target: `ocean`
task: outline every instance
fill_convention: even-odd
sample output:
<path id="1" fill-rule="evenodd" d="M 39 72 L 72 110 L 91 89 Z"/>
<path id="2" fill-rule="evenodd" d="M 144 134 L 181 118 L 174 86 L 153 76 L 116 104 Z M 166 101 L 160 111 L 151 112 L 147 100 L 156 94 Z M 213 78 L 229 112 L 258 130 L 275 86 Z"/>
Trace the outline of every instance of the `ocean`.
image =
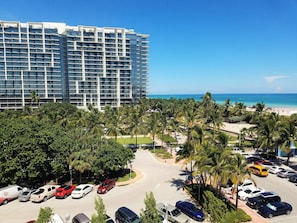
<path id="1" fill-rule="evenodd" d="M 223 104 L 228 98 L 232 104 L 236 103 L 234 102 L 243 103 L 247 106 L 252 106 L 258 103 L 264 103 L 266 107 L 279 108 L 297 108 L 297 94 L 291 93 L 289 94 L 212 94 L 213 99 L 214 97 L 215 102 L 219 104 Z M 179 99 L 185 99 L 192 98 L 198 101 L 200 101 L 204 94 L 167 94 L 162 95 L 152 94 L 153 95 L 148 95 L 148 98 L 152 98 L 168 99 L 172 98 Z"/>

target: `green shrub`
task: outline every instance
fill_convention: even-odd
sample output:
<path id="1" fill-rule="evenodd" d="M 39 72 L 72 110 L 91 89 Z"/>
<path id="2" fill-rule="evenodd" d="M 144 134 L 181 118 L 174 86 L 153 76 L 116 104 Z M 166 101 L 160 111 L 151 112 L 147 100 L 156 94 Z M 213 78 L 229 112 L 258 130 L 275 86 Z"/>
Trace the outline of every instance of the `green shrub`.
<path id="1" fill-rule="evenodd" d="M 226 214 L 222 222 L 225 223 L 236 223 L 247 222 L 252 220 L 252 218 L 248 215 L 241 209 L 236 209 L 238 210 L 231 211 L 226 213 Z"/>

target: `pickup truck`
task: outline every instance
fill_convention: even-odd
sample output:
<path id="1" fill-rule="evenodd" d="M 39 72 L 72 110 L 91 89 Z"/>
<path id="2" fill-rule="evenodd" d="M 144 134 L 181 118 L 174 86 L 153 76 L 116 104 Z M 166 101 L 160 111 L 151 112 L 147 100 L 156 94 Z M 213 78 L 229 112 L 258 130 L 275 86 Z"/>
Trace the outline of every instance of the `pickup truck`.
<path id="1" fill-rule="evenodd" d="M 169 204 L 165 205 L 164 203 L 158 203 L 156 206 L 158 211 L 165 219 L 167 218 L 170 222 L 177 223 L 186 223 L 190 222 L 190 218 L 179 210 L 179 209 L 174 206 Z"/>

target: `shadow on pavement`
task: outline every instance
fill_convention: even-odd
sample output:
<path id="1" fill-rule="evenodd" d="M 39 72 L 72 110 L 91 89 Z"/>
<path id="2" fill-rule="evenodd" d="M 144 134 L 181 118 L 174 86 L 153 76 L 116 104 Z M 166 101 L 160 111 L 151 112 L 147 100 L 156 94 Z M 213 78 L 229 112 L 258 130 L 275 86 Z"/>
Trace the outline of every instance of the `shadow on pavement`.
<path id="1" fill-rule="evenodd" d="M 183 189 L 184 184 L 184 180 L 180 179 L 176 179 L 174 178 L 169 182 L 171 182 L 171 186 L 173 186 L 177 188 L 177 190 Z"/>

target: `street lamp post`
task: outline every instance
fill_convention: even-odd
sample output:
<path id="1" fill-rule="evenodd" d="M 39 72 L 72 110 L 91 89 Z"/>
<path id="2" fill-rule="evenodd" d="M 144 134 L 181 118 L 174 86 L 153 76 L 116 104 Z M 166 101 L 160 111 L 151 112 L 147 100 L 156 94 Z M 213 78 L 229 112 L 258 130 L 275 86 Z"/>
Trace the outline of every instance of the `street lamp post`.
<path id="1" fill-rule="evenodd" d="M 72 179 L 72 167 L 73 166 L 69 165 L 70 179 L 70 184 L 72 185 L 73 184 Z"/>
<path id="2" fill-rule="evenodd" d="M 132 177 L 132 175 L 131 177 L 132 169 L 132 161 L 129 161 L 130 166 L 129 179 L 130 181 Z"/>

